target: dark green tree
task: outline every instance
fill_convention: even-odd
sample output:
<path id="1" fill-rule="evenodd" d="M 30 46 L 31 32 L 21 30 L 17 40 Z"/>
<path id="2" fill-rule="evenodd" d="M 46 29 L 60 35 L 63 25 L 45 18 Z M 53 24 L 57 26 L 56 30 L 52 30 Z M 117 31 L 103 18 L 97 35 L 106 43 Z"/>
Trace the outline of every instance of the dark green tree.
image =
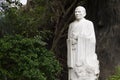
<path id="1" fill-rule="evenodd" d="M 57 80 L 57 75 L 60 73 L 61 69 L 59 62 L 57 61 L 55 56 L 51 51 L 47 50 L 45 46 L 47 44 L 41 40 L 41 37 L 37 36 L 33 38 L 25 38 L 19 35 L 15 35 L 17 36 L 6 36 L 0 39 L 0 79 L 3 80 Z"/>

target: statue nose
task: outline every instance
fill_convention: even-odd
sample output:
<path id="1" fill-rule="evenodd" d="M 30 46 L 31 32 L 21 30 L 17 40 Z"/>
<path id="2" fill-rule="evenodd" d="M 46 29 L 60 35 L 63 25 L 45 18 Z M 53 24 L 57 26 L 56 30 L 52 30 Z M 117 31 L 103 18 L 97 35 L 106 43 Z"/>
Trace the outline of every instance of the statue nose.
<path id="1" fill-rule="evenodd" d="M 80 13 L 76 13 L 77 17 L 79 14 Z"/>
<path id="2" fill-rule="evenodd" d="M 80 12 L 76 12 L 76 15 L 82 15 L 82 13 Z"/>

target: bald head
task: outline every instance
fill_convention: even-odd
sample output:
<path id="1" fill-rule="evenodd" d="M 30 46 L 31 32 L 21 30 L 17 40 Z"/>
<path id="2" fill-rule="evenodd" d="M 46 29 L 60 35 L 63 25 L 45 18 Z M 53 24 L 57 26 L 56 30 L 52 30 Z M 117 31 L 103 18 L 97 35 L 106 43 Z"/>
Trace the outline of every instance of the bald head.
<path id="1" fill-rule="evenodd" d="M 76 6 L 75 12 L 75 16 L 77 20 L 79 20 L 85 17 L 86 15 L 86 11 L 84 7 L 80 6 L 78 6 L 77 8 Z"/>

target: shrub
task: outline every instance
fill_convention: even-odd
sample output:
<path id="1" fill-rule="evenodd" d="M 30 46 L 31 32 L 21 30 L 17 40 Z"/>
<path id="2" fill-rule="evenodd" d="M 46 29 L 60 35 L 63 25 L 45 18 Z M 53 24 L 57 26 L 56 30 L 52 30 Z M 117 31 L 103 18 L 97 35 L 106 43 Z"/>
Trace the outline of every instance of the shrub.
<path id="1" fill-rule="evenodd" d="M 5 80 L 57 80 L 57 75 L 60 73 L 61 69 L 59 62 L 56 59 L 53 53 L 45 48 L 46 43 L 42 41 L 40 36 L 39 36 L 32 38 L 25 38 L 19 35 L 15 35 L 17 36 L 6 36 L 0 39 L 0 79 Z"/>
<path id="2" fill-rule="evenodd" d="M 117 67 L 115 73 L 116 71 L 116 73 L 108 78 L 108 80 L 120 80 L 120 67 Z"/>

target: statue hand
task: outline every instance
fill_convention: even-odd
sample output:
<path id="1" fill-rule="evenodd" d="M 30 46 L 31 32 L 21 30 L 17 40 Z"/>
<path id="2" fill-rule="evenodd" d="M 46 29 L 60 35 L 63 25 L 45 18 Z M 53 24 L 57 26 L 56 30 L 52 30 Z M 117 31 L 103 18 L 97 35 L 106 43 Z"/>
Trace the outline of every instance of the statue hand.
<path id="1" fill-rule="evenodd" d="M 94 73 L 94 70 L 90 68 L 86 68 L 86 71 L 89 73 Z"/>
<path id="2" fill-rule="evenodd" d="M 74 38 L 72 41 L 72 44 L 76 44 L 77 42 L 76 38 L 75 40 Z"/>
<path id="3" fill-rule="evenodd" d="M 77 34 L 79 33 L 72 33 L 72 36 L 75 40 L 77 38 Z"/>
<path id="4" fill-rule="evenodd" d="M 80 66 L 82 67 L 77 67 L 75 68 L 75 72 L 77 77 L 84 76 L 85 76 L 85 73 L 84 68 L 85 70 L 84 66 Z"/>
<path id="5" fill-rule="evenodd" d="M 85 64 L 81 61 L 79 62 L 78 63 L 77 61 L 76 66 L 79 67 L 83 65 Z"/>

